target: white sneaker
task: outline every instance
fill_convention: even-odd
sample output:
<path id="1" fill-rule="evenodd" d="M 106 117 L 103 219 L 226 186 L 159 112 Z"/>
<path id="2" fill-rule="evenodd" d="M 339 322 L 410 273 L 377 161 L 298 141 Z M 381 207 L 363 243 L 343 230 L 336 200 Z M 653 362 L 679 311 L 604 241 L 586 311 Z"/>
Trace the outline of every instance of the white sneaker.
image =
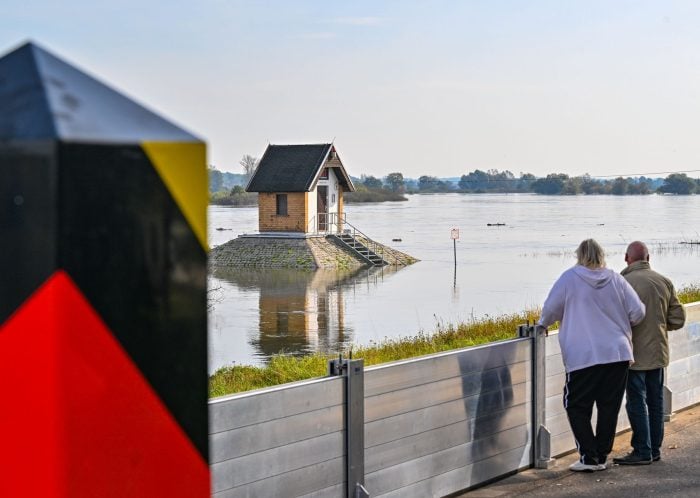
<path id="1" fill-rule="evenodd" d="M 580 461 L 578 461 L 569 466 L 570 471 L 581 472 L 594 472 L 600 470 L 605 470 L 605 464 L 598 465 L 599 464 L 585 464 Z M 602 465 L 602 469 L 601 466 Z"/>
<path id="2" fill-rule="evenodd" d="M 597 466 L 597 470 L 599 471 L 603 471 L 607 469 L 607 464 L 605 463 L 601 464 L 598 464 Z"/>

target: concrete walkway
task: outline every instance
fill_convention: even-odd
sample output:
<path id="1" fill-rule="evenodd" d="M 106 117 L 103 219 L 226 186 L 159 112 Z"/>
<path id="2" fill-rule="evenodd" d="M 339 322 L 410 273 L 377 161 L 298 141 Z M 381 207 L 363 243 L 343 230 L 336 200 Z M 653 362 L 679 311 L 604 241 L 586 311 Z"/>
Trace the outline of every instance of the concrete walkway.
<path id="1" fill-rule="evenodd" d="M 656 496 L 689 497 L 700 497 L 700 404 L 675 414 L 671 422 L 667 423 L 661 461 L 642 466 L 626 466 L 612 465 L 605 471 L 590 473 L 569 472 L 568 466 L 578 458 L 577 452 L 560 458 L 552 469 L 544 470 L 530 469 L 489 485 L 457 496 L 467 498 L 520 497 L 630 497 L 639 498 Z M 617 436 L 612 456 L 619 456 L 629 452 L 631 431 Z"/>

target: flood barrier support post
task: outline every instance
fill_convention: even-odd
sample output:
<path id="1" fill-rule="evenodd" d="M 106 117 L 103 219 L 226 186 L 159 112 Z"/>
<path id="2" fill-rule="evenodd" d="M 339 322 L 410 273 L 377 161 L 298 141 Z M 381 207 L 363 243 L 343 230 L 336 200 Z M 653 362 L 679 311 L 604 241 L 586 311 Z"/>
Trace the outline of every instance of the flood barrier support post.
<path id="1" fill-rule="evenodd" d="M 540 325 L 528 325 L 518 326 L 518 337 L 531 337 L 532 349 L 531 363 L 532 383 L 532 433 L 533 467 L 540 469 L 547 469 L 553 466 L 555 461 L 551 456 L 551 434 L 546 426 L 546 390 L 545 386 L 546 374 L 546 359 L 545 342 L 547 329 Z"/>
<path id="2" fill-rule="evenodd" d="M 364 374 L 363 359 L 340 359 L 329 361 L 329 375 L 345 377 L 345 416 L 346 468 L 346 497 L 351 498 L 369 498 L 369 494 L 364 485 Z"/>
<path id="3" fill-rule="evenodd" d="M 674 414 L 673 409 L 673 393 L 671 389 L 666 385 L 667 379 L 667 369 L 664 369 L 663 401 L 663 406 L 664 422 L 670 422 L 673 418 Z"/>

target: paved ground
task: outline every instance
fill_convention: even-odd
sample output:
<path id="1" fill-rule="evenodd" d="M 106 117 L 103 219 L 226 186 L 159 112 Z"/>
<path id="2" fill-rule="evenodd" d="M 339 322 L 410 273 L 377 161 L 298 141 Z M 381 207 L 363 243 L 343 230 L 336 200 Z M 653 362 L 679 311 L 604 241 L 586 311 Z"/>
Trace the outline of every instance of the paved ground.
<path id="1" fill-rule="evenodd" d="M 459 498 L 530 497 L 538 496 L 545 497 L 630 497 L 639 498 L 655 496 L 690 497 L 700 497 L 700 405 L 675 414 L 671 422 L 666 424 L 666 434 L 662 451 L 662 460 L 646 466 L 611 466 L 608 470 L 592 473 L 580 473 L 568 471 L 568 466 L 578 458 L 578 454 L 570 454 L 560 458 L 552 469 L 544 470 L 531 469 L 481 488 L 462 494 Z M 622 455 L 629 451 L 630 431 L 617 436 L 612 457 Z"/>

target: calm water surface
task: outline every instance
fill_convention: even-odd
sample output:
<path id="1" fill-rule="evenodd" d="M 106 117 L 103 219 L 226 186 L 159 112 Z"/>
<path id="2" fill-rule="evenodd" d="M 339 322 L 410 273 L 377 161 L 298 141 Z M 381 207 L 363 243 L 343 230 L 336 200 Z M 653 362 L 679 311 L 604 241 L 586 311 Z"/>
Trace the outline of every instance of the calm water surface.
<path id="1" fill-rule="evenodd" d="M 337 273 L 333 271 L 304 272 L 287 270 L 223 270 L 209 276 L 213 304 L 209 318 L 209 371 L 234 363 L 261 364 L 270 355 L 282 350 L 297 353 L 316 351 L 336 351 L 346 343 L 365 344 L 388 337 L 404 336 L 434 329 L 438 322 L 449 322 L 513 312 L 540 305 L 557 276 L 575 262 L 573 252 L 580 241 L 593 236 L 608 251 L 608 267 L 621 271 L 626 243 L 639 238 L 650 245 L 653 267 L 672 278 L 677 287 L 700 281 L 700 247 L 678 244 L 683 240 L 700 240 L 700 196 L 540 196 L 529 194 L 440 194 L 409 196 L 408 202 L 354 205 L 346 205 L 348 221 L 378 241 L 420 258 L 420 263 L 395 271 L 386 268 Z M 257 232 L 257 208 L 233 208 L 209 207 L 209 236 L 212 247 L 244 233 Z M 456 245 L 457 265 L 455 272 L 453 243 L 449 235 L 452 227 L 460 228 L 460 238 Z M 491 228 L 486 223 L 506 223 Z"/>

